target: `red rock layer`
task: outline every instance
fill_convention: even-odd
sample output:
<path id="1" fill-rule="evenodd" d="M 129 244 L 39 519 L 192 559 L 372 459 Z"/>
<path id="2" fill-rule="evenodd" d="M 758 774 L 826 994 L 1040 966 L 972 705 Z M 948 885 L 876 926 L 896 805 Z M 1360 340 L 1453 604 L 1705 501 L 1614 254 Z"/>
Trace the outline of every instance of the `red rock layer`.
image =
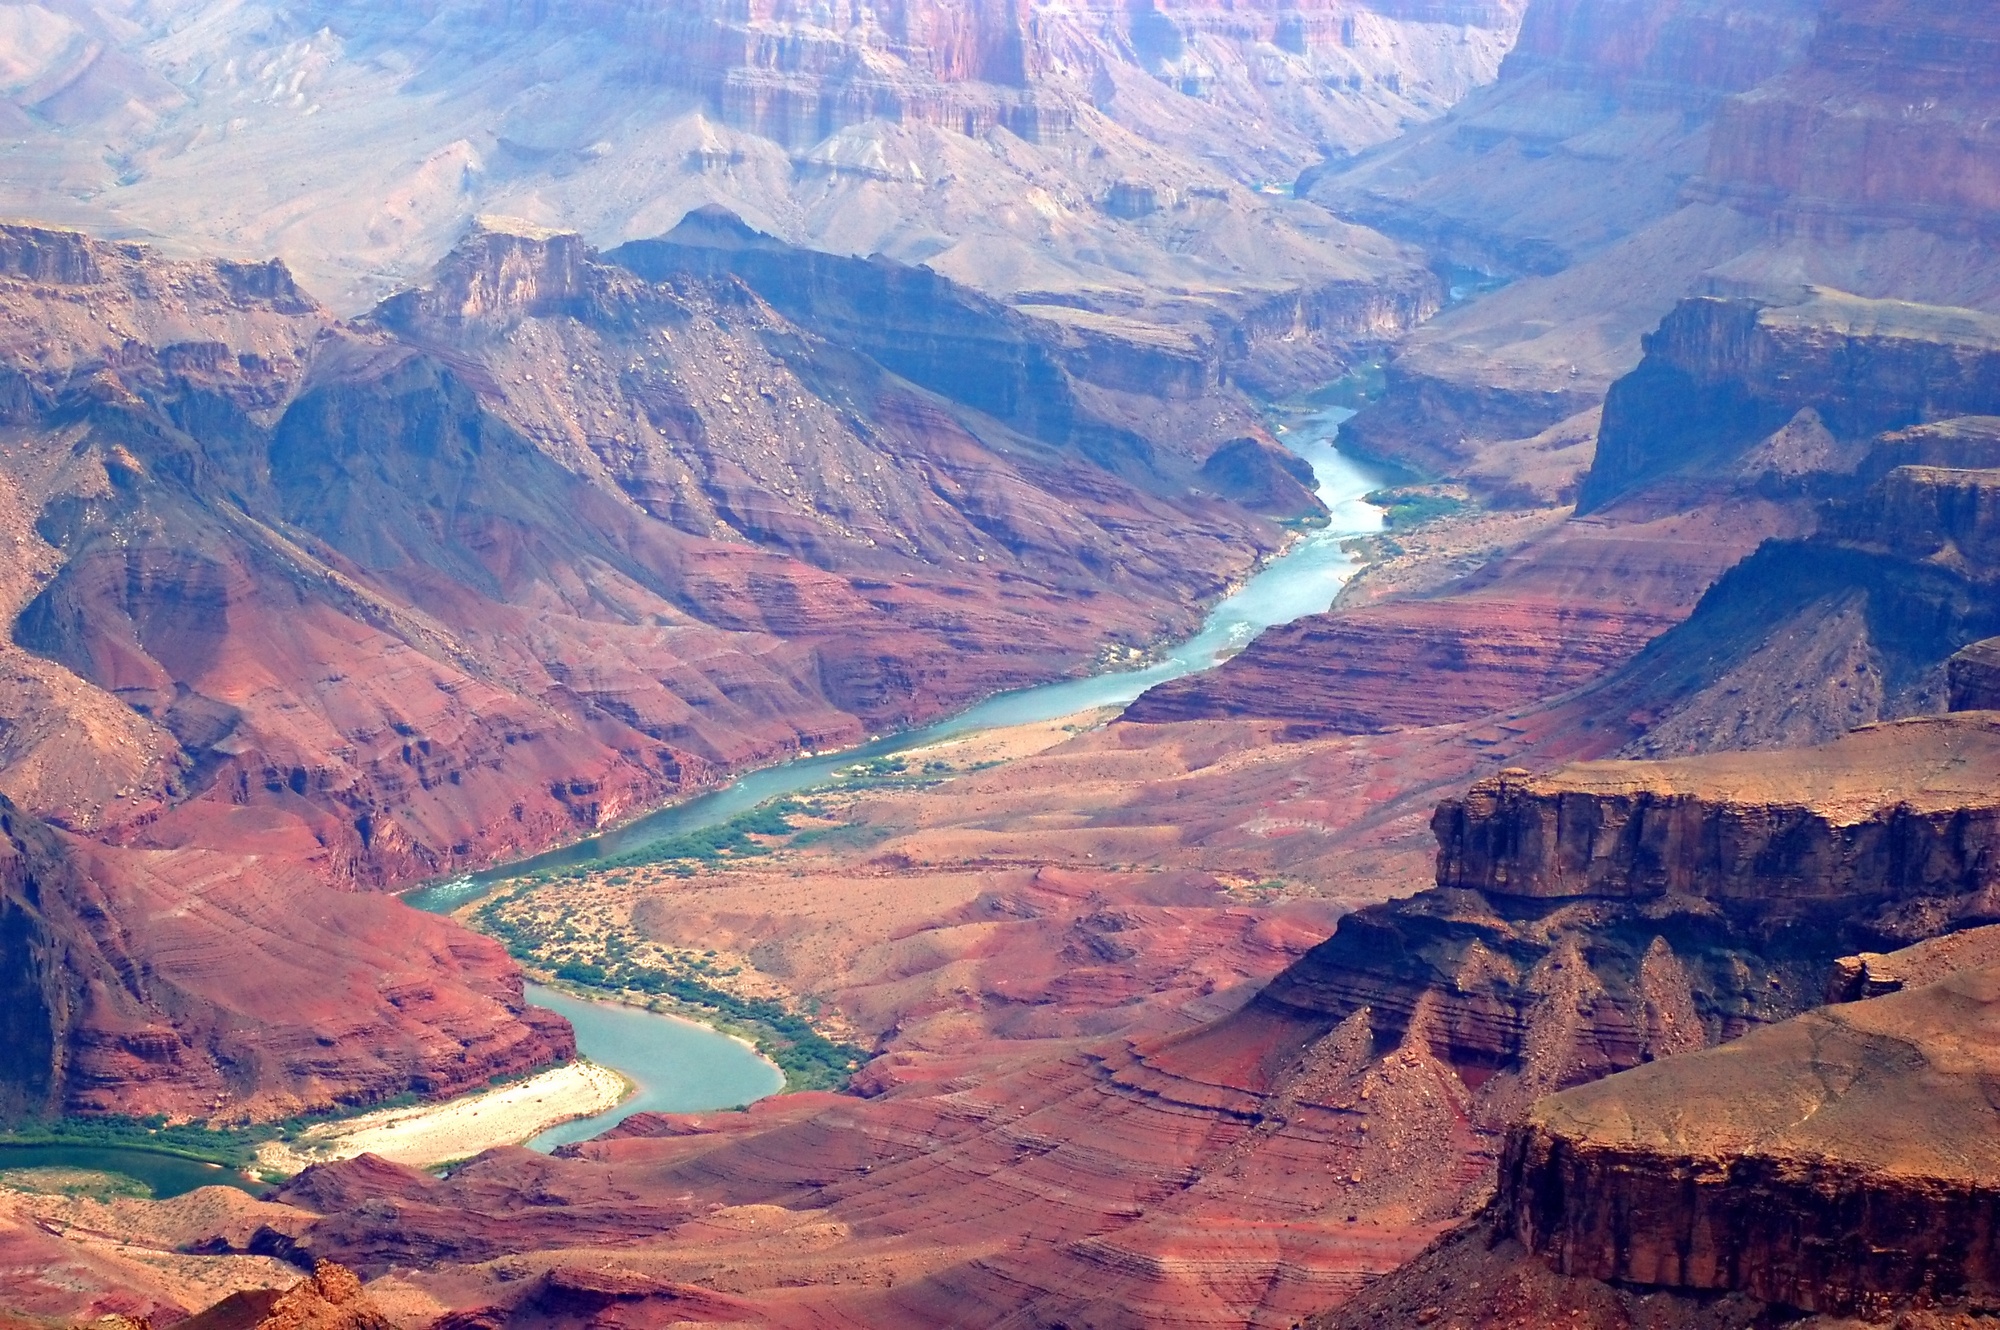
<path id="1" fill-rule="evenodd" d="M 1152 688 L 1124 714 L 1128 722 L 1151 723 L 1229 716 L 1283 720 L 1297 733 L 1360 733 L 1455 723 L 1512 711 L 1583 686 L 1623 665 L 1653 639 L 1690 613 L 1706 587 L 1762 539 L 1798 524 L 1800 515 L 1763 502 L 1665 515 L 1642 510 L 1608 514 L 1603 521 L 1572 522 L 1556 534 L 1438 593 L 1307 617 L 1267 631 L 1218 669 Z"/>
<path id="2" fill-rule="evenodd" d="M 1703 184 L 1714 194 L 1754 208 L 1779 210 L 1831 231 L 1901 223 L 1968 235 L 2000 215 L 2000 141 L 1990 127 L 2000 96 L 1995 60 L 2000 54 L 2000 20 L 1983 8 L 1933 0 L 1897 4 L 1878 0 L 1832 0 L 1826 6 L 1808 60 L 1786 75 L 1725 106 L 1718 120 Z"/>
<path id="3" fill-rule="evenodd" d="M 1639 104 L 1668 99 L 1686 104 L 1748 90 L 1783 70 L 1799 55 L 1819 7 L 1817 0 L 1742 5 L 1713 0 L 1669 0 L 1665 3 L 1632 4 L 1611 0 L 1557 0 L 1528 7 L 1519 38 L 1503 67 L 1503 79 L 1521 79 L 1546 70 L 1562 83 L 1614 91 Z"/>
<path id="4" fill-rule="evenodd" d="M 479 1087 L 492 1077 L 572 1057 L 575 1041 L 565 1022 L 525 1003 L 519 971 L 496 944 L 386 898 L 333 892 L 299 865 L 209 852 L 143 852 L 103 847 L 52 832 L 0 801 L 0 878 L 6 894 L 0 922 L 9 942 L 3 983 L 8 995 L 3 1107 L 13 1116 L 62 1112 L 285 1115 L 337 1103 L 366 1103 L 410 1091 L 442 1095 Z"/>
<path id="5" fill-rule="evenodd" d="M 1580 508 L 1598 507 L 1644 481 L 1676 473 L 1711 478 L 1746 471 L 1844 470 L 1838 444 L 1922 423 L 1981 413 L 2000 401 L 2000 318 L 1975 311 L 1864 299 L 1819 289 L 1797 304 L 1705 298 L 1685 301 L 1645 340 L 1646 358 L 1608 394 L 1595 460 L 1582 488 Z M 1810 409 L 1822 456 L 1816 468 L 1788 467 L 1775 452 L 1779 430 L 1806 426 L 1799 413 Z"/>

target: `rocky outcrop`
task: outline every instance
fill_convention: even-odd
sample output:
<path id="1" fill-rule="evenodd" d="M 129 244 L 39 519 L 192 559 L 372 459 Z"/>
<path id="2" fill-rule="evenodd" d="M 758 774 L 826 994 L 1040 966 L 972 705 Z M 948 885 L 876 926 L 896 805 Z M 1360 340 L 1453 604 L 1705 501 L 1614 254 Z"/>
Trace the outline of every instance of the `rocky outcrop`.
<path id="1" fill-rule="evenodd" d="M 1133 430 L 1111 431 L 1090 413 L 1129 393 L 1153 400 L 1200 403 L 1233 377 L 1258 378 L 1289 343 L 1316 346 L 1328 353 L 1385 343 L 1434 314 L 1442 296 L 1429 273 L 1317 283 L 1237 301 L 1171 331 L 1144 320 L 1099 316 L 1088 306 L 1031 302 L 1016 310 L 948 279 L 929 267 L 901 264 L 878 254 L 865 259 L 790 247 L 756 231 L 725 209 L 711 205 L 690 213 L 667 236 L 620 245 L 605 258 L 655 281 L 677 273 L 743 281 L 785 316 L 834 336 L 906 379 L 987 412 L 1036 438 L 1113 462 L 1123 454 L 1140 464 L 1149 460 Z M 1087 406 L 1073 378 L 1109 391 Z"/>
<path id="2" fill-rule="evenodd" d="M 1989 710 L 2000 708 L 2000 639 L 1985 638 L 1959 650 L 1948 660 L 1949 705 L 1951 710 Z"/>
<path id="3" fill-rule="evenodd" d="M 1283 447 L 1254 437 L 1242 437 L 1221 445 L 1203 462 L 1200 477 L 1207 487 L 1253 510 L 1283 519 L 1326 520 L 1326 507 L 1317 495 L 1317 480 L 1309 463 Z"/>
<path id="4" fill-rule="evenodd" d="M 1774 435 L 1809 407 L 1833 440 L 1864 440 L 1880 433 L 1955 416 L 1976 415 L 2000 403 L 2000 318 L 1969 311 L 1865 300 L 1821 289 L 1795 305 L 1776 306 L 1757 300 L 1701 298 L 1683 302 L 1645 341 L 1646 357 L 1635 371 L 1615 384 L 1607 400 L 1594 463 L 1583 485 L 1579 508 L 1599 508 L 1636 485 L 1672 474 L 1726 475 L 1747 460 L 1752 446 Z"/>
<path id="5" fill-rule="evenodd" d="M 189 1330 L 390 1330 L 395 1324 L 371 1298 L 358 1277 L 344 1266 L 320 1261 L 310 1276 L 287 1289 L 260 1289 L 240 1291 L 182 1321 Z"/>
<path id="6" fill-rule="evenodd" d="M 1805 513 L 1760 501 L 1726 508 L 1665 513 L 1640 511 L 1619 522 L 1563 522 L 1549 536 L 1510 551 L 1484 550 L 1474 570 L 1438 588 L 1300 618 L 1262 633 L 1242 652 L 1214 670 L 1153 687 L 1126 710 L 1125 721 L 1153 724 L 1224 717 L 1281 720 L 1293 735 L 1362 734 L 1457 723 L 1514 712 L 1594 683 L 1625 664 L 1694 609 L 1703 590 L 1767 535 L 1800 525 Z"/>
<path id="7" fill-rule="evenodd" d="M 862 259 L 789 247 L 751 229 L 725 210 L 710 208 L 693 212 L 665 237 L 627 243 L 605 257 L 654 282 L 685 273 L 709 281 L 739 279 L 788 318 L 815 328 L 912 382 L 992 415 L 1033 438 L 1086 452 L 1109 462 L 1145 463 L 1146 442 L 1090 419 L 1069 376 L 1072 363 L 1115 378 L 1115 387 L 1135 388 L 1148 378 L 1066 355 L 1059 341 L 1022 314 L 925 269 L 880 258 Z M 1216 366 L 1198 362 L 1152 381 L 1154 396 L 1197 398 L 1218 384 Z"/>
<path id="8" fill-rule="evenodd" d="M 1877 0 L 1829 0 L 1806 60 L 1788 73 L 1723 106 L 1699 189 L 1742 208 L 1771 212 L 1838 232 L 1909 224 L 1948 235 L 1975 235 L 2000 218 L 2000 189 L 1995 186 L 2000 147 L 1989 126 L 2000 97 L 1993 61 L 2000 50 L 2000 24 L 1986 11 L 1937 0 L 1890 4 Z"/>
<path id="9" fill-rule="evenodd" d="M 1898 432 L 1875 441 L 1856 462 L 1852 449 L 1835 449 L 1839 471 L 1803 474 L 1781 482 L 1767 466 L 1774 450 L 1761 444 L 1744 472 L 1761 472 L 1759 484 L 1833 491 L 1813 537 L 1769 542 L 1720 579 L 1686 622 L 1660 637 L 1626 669 L 1591 691 L 1589 706 L 1628 717 L 1635 730 L 1629 752 L 1650 756 L 1821 742 L 1860 724 L 1887 718 L 1978 706 L 1976 654 L 1954 665 L 1954 653 L 2000 630 L 1992 588 L 2000 569 L 1985 523 L 2000 445 L 1989 420 L 1969 417 Z"/>
<path id="10" fill-rule="evenodd" d="M 1581 763 L 1542 777 L 1508 772 L 1439 807 L 1437 887 L 1408 899 L 1363 909 L 1258 997 L 1257 1004 L 1331 1026 L 1364 1012 L 1376 1039 L 1391 1046 L 1418 1029 L 1434 1055 L 1483 1079 L 1483 1093 L 1496 1097 L 1510 1079 L 1545 1091 L 1730 1038 L 1818 1004 L 1838 957 L 1902 946 L 1939 932 L 1991 920 L 1996 909 L 1991 868 L 2000 821 L 1985 774 L 2000 758 L 2000 728 L 1990 714 L 1978 713 L 1871 727 L 1819 749 L 1643 763 Z"/>
<path id="11" fill-rule="evenodd" d="M 1808 1014 L 1718 1049 L 1643 1069 L 1543 1101 L 1508 1142 L 1497 1207 L 1524 1246 L 1563 1274 L 1699 1293 L 1734 1293 L 1806 1312 L 1879 1314 L 1901 1305 L 1984 1303 L 2000 1291 L 2000 1254 L 1991 1225 L 2000 1161 L 1990 1156 L 1994 1109 L 1982 1087 L 1991 1072 L 1986 1051 L 2000 998 L 2000 974 L 1976 969 L 1924 988 Z"/>
<path id="12" fill-rule="evenodd" d="M 1074 439 L 1052 447 L 978 409 L 970 381 L 924 389 L 809 324 L 790 321 L 731 276 L 647 282 L 562 234 L 488 226 L 470 236 L 429 285 L 352 324 L 334 321 L 270 266 L 168 262 L 141 248 L 16 227 L 0 305 L 0 355 L 13 449 L 0 473 L 0 518 L 20 555 L 0 578 L 11 628 L 0 695 L 0 783 L 24 809 L 77 834 L 112 921 L 143 905 L 176 919 L 118 947 L 160 966 L 100 1018 L 61 1017 L 34 958 L 69 955 L 24 899 L 5 916 L 22 1027 L 19 1106 L 262 1112 L 456 1088 L 560 1056 L 568 1035 L 532 1023 L 485 943 L 457 956 L 444 925 L 408 932 L 381 901 L 234 939 L 248 917 L 289 893 L 402 884 L 570 839 L 750 763 L 833 745 L 1084 664 L 1110 634 L 1135 645 L 1178 631 L 1282 533 L 1264 516 L 1187 486 L 1205 449 L 1150 469 L 1128 465 L 1151 444 L 1073 401 Z M 263 966 L 324 945 L 327 973 L 399 975 L 381 987 L 304 990 L 237 1025 Z M 1036 321 L 1001 315 L 988 348 L 1051 364 Z M 901 294 L 913 311 L 926 290 L 956 310 L 979 302 L 930 277 Z M 67 1018 L 71 1053 L 39 1050 Z M 1089 439 L 1118 440 L 1126 452 L 1093 461 Z M 355 1033 L 316 1042 L 345 1009 Z"/>

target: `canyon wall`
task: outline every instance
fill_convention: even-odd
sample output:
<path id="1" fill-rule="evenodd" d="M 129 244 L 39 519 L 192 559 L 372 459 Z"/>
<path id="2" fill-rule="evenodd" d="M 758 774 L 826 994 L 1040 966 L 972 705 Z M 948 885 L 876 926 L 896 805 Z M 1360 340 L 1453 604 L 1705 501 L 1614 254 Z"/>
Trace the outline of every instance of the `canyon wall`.
<path id="1" fill-rule="evenodd" d="M 1992 1227 L 1996 1162 L 1988 1152 L 1994 1110 L 1980 1089 L 2000 976 L 1977 968 L 1924 988 L 1811 1013 L 1721 1047 L 1543 1100 L 1508 1142 L 1496 1208 L 1521 1245 L 1563 1275 L 1697 1294 L 1732 1293 L 1807 1312 L 1880 1315 L 1902 1306 L 1980 1306 L 2000 1288 L 2000 1257 Z"/>
<path id="2" fill-rule="evenodd" d="M 1427 263 L 1404 247 L 1290 196 L 1283 186 L 1330 147 L 1362 149 L 1436 115 L 1494 76 L 1517 27 L 1522 0 L 1245 7 L 1212 4 L 1032 6 L 997 0 L 774 7 L 616 0 L 577 6 L 467 0 L 412 6 L 342 0 L 278 10 L 206 4 L 171 16 L 88 4 L 21 10 L 21 77 L 0 97 L 25 146 L 4 190 L 9 211 L 195 247 L 280 255 L 341 314 L 359 313 L 420 276 L 481 215 L 514 215 L 585 235 L 602 247 L 663 234 L 685 215 L 714 204 L 793 244 L 857 258 L 880 252 L 1062 320 L 1078 338 L 1169 349 L 1220 336 L 1282 392 L 1308 387 L 1340 373 L 1354 326 L 1373 344 L 1429 313 Z M 269 171 L 271 160 L 325 163 L 325 172 Z M 1367 287 L 1380 279 L 1393 288 L 1372 304 Z"/>
<path id="3" fill-rule="evenodd" d="M 1581 489 L 1580 510 L 1598 508 L 1642 481 L 1673 472 L 1727 476 L 1752 445 L 1767 439 L 1808 408 L 1836 444 L 1939 419 L 1977 414 L 2000 401 L 2000 318 L 1973 311 L 1866 300 L 1822 290 L 1795 304 L 1776 306 L 1757 301 L 1704 298 L 1684 302 L 1644 341 L 1645 359 L 1609 392 L 1594 463 Z"/>
<path id="4" fill-rule="evenodd" d="M 1437 886 L 1427 893 L 1361 910 L 1257 999 L 1299 1019 L 1336 1024 L 1364 1010 L 1378 1040 L 1393 1046 L 1418 1018 L 1434 1055 L 1495 1079 L 1484 1092 L 1506 1098 L 1515 1079 L 1547 1091 L 1726 1039 L 1818 1004 L 1836 957 L 1898 946 L 1991 917 L 1993 814 L 1970 771 L 1993 759 L 1992 718 L 1976 714 L 1875 726 L 1815 750 L 1729 754 L 1667 762 L 1579 764 L 1544 777 L 1504 773 L 1439 806 Z"/>
<path id="5" fill-rule="evenodd" d="M 1780 212 L 1794 224 L 1833 233 L 1904 224 L 1965 236 L 1984 234 L 2000 212 L 2000 146 L 1989 126 L 2000 97 L 1993 56 L 2000 51 L 2000 23 L 1979 9 L 1932 0 L 1894 4 L 1873 0 L 1835 0 L 1827 6 L 1807 60 L 1790 72 L 1723 106 L 1698 191 L 1750 210 Z"/>
<path id="6" fill-rule="evenodd" d="M 647 1284 L 634 1302 L 669 1307 L 669 1287 L 727 1288 L 741 1315 L 784 1326 L 842 1316 L 890 1327 L 964 1318 L 1277 1326 L 1346 1298 L 1372 1296 L 1371 1278 L 1405 1262 L 1485 1202 L 1507 1128 L 1542 1094 L 1640 1064 L 1668 1070 L 1710 1043 L 1763 1030 L 1820 1003 L 1848 957 L 1993 916 L 1991 872 L 2000 727 L 1982 713 L 1874 727 L 1819 749 L 1662 763 L 1590 763 L 1485 781 L 1438 813 L 1438 885 L 1410 899 L 1358 909 L 1240 1010 L 1198 1018 L 1189 1008 L 1153 1027 L 1036 1053 L 984 1075 L 970 1045 L 978 1029 L 1053 1030 L 1080 1010 L 1084 986 L 1104 1000 L 1140 958 L 1111 959 L 1152 916 L 1127 878 L 1157 894 L 1170 874 L 1040 872 L 1031 887 L 988 884 L 966 919 L 1006 921 L 951 941 L 931 929 L 923 954 L 955 946 L 956 1005 L 919 1008 L 865 1081 L 875 1098 L 793 1096 L 738 1114 L 646 1117 L 553 1159 L 498 1151 L 440 1180 L 364 1160 L 302 1176 L 282 1198 L 308 1214 L 250 1246 L 382 1269 L 426 1264 L 425 1287 L 509 1317 L 535 1315 L 539 1272 L 574 1263 L 585 1243 L 615 1249 L 617 1270 Z M 1040 898 L 1056 890 L 1107 893 L 1078 985 L 1037 991 L 1021 964 L 979 969 L 1000 928 L 1033 928 L 1054 918 Z M 1002 771 L 959 790 L 942 841 L 906 833 L 889 844 L 926 865 L 882 886 L 905 902 L 913 879 L 942 890 L 973 820 L 989 865 L 1012 845 L 990 829 L 1007 800 Z M 1089 746 L 1048 756 L 1078 782 L 1101 780 L 1112 749 Z M 752 911 L 747 882 L 731 877 L 728 904 L 701 902 L 724 920 Z M 808 934 L 785 942 L 802 963 L 819 965 Z M 1862 960 L 1883 985 L 1894 967 L 1880 956 Z M 1094 828 L 1100 859 L 1118 842 Z"/>
<path id="7" fill-rule="evenodd" d="M 1982 413 L 2000 404 L 2000 322 L 1978 311 L 1869 300 L 1819 289 L 1792 304 L 1709 296 L 1682 302 L 1646 341 L 1646 357 L 1609 392 L 1593 458 L 1579 485 L 1579 515 L 1436 586 L 1336 608 L 1271 630 L 1214 671 L 1152 688 L 1125 713 L 1135 723 L 1252 716 L 1284 721 L 1294 733 L 1365 733 L 1517 715 L 1579 690 L 1571 721 L 1622 728 L 1642 755 L 1818 742 L 1859 723 L 1941 707 L 1944 658 L 1993 629 L 1986 591 L 1995 570 L 1983 524 L 1984 469 L 2000 462 Z"/>
<path id="8" fill-rule="evenodd" d="M 1639 335 L 1691 296 L 1743 296 L 1786 305 L 1809 283 L 1873 298 L 2000 309 L 2000 276 L 1979 238 L 1994 224 L 1985 124 L 1996 92 L 1981 53 L 1995 38 L 1991 17 L 1956 6 L 1782 3 L 1748 5 L 1551 3 L 1532 7 L 1500 81 L 1384 154 L 1318 173 L 1309 191 L 1344 215 L 1415 241 L 1457 264 L 1515 280 L 1491 296 L 1447 313 L 1399 348 L 1389 370 L 1390 392 L 1350 427 L 1353 446 L 1433 473 L 1493 470 L 1515 443 L 1594 405 L 1639 359 Z"/>
<path id="9" fill-rule="evenodd" d="M 261 1035 L 235 1024 L 260 985 L 250 960 L 325 945 L 325 968 L 415 965 L 393 942 L 408 911 L 380 900 L 333 917 L 335 932 L 260 922 L 254 944 L 237 937 L 244 913 L 304 907 L 330 888 L 386 888 L 548 847 L 744 767 L 936 715 L 982 695 L 1084 667 L 1111 637 L 1135 646 L 1181 632 L 1282 531 L 1269 519 L 1191 486 L 1213 445 L 1255 426 L 1232 398 L 1200 397 L 1209 430 L 1141 435 L 1079 396 L 1056 431 L 1024 404 L 1003 423 L 974 377 L 916 385 L 849 346 L 836 320 L 791 322 L 734 278 L 673 271 L 650 283 L 563 233 L 479 229 L 425 286 L 345 324 L 308 299 L 280 265 L 170 261 L 142 247 L 14 226 L 0 248 L 4 536 L 18 553 L 6 576 L 8 682 L 0 691 L 0 790 L 66 834 L 110 921 L 208 899 L 122 945 L 159 973 L 85 1023 L 111 1041 L 99 1063 L 76 1054 L 49 1085 L 20 1068 L 20 1098 L 99 1111 L 112 1103 L 260 1114 L 456 1087 L 556 1057 L 567 1037 L 524 1023 L 508 964 L 482 942 L 429 981 L 262 1002 Z M 37 956 L 71 955 L 78 924 L 53 924 L 17 900 L 6 917 L 24 1002 Z M 994 311 L 983 336 L 1002 362 L 1062 368 L 1041 322 Z M 906 285 L 913 324 L 988 305 L 928 274 Z M 817 289 L 851 309 L 875 294 L 837 271 Z M 449 954 L 451 927 L 426 925 L 403 940 L 422 952 Z M 35 1029 L 60 1020 L 53 996 L 21 1009 Z M 334 1019 L 355 1022 L 351 1037 L 315 1042 Z M 245 957 L 245 967 L 189 960 L 215 952 Z"/>

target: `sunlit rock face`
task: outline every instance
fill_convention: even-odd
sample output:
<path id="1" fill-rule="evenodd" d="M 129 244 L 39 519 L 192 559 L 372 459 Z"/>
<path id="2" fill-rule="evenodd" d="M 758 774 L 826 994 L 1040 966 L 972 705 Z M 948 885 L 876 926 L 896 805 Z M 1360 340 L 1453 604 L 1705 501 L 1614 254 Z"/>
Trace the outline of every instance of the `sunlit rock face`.
<path id="1" fill-rule="evenodd" d="M 2000 309 L 2000 274 L 1980 238 L 1996 220 L 1992 15 L 1981 7 L 1830 0 L 1762 0 L 1749 4 L 1572 0 L 1532 6 L 1497 82 L 1386 150 L 1315 172 L 1306 192 L 1347 218 L 1423 244 L 1463 265 L 1516 279 L 1508 289 L 1448 313 L 1402 344 L 1389 373 L 1390 393 L 1352 427 L 1356 442 L 1431 469 L 1463 468 L 1593 406 L 1640 355 L 1639 338 L 1684 297 L 1721 294 L 1790 303 L 1810 284 L 1868 297 Z"/>

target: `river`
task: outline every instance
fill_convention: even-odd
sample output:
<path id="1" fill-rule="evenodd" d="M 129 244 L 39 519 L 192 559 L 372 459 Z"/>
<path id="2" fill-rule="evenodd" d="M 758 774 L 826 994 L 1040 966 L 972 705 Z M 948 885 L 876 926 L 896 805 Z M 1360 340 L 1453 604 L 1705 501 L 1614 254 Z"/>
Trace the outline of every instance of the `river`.
<path id="1" fill-rule="evenodd" d="M 528 1141 L 529 1147 L 547 1152 L 563 1144 L 592 1138 L 632 1114 L 645 1111 L 694 1112 L 744 1105 L 777 1092 L 784 1084 L 783 1072 L 743 1043 L 701 1024 L 620 1004 L 585 1000 L 532 984 L 527 993 L 533 1004 L 554 1010 L 572 1022 L 583 1055 L 618 1070 L 634 1083 L 634 1093 L 606 1114 L 557 1126 Z"/>
<path id="2" fill-rule="evenodd" d="M 860 761 L 916 749 L 968 732 L 1047 720 L 1132 701 L 1152 685 L 1215 667 L 1267 627 L 1326 610 L 1359 564 L 1341 545 L 1352 536 L 1381 530 L 1381 511 L 1361 501 L 1380 481 L 1337 452 L 1332 441 L 1352 410 L 1334 407 L 1303 419 L 1279 437 L 1311 465 L 1332 518 L 1327 526 L 1306 534 L 1212 611 L 1199 633 L 1143 668 L 1063 681 L 995 696 L 945 720 L 838 753 L 801 759 L 746 774 L 734 783 L 571 846 L 519 862 L 414 890 L 403 898 L 418 908 L 445 914 L 485 894 L 499 883 L 534 870 L 577 866 L 725 821 L 771 799 L 804 792 L 834 781 L 836 771 Z M 619 1004 L 595 1003 L 536 986 L 532 1000 L 571 1019 L 582 1055 L 625 1074 L 639 1090 L 605 1115 L 553 1128 L 529 1143 L 542 1151 L 594 1136 L 639 1110 L 690 1112 L 735 1107 L 776 1092 L 783 1084 L 778 1070 L 746 1045 L 709 1028 Z"/>

